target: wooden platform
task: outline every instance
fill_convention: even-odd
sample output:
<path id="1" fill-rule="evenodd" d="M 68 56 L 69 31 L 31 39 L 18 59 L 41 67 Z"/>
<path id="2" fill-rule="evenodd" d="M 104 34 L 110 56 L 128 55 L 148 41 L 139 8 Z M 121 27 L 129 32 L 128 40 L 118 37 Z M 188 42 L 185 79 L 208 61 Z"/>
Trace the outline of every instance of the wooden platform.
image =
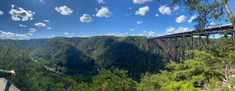
<path id="1" fill-rule="evenodd" d="M 20 91 L 20 90 L 8 81 L 4 78 L 0 78 L 0 91 Z"/>

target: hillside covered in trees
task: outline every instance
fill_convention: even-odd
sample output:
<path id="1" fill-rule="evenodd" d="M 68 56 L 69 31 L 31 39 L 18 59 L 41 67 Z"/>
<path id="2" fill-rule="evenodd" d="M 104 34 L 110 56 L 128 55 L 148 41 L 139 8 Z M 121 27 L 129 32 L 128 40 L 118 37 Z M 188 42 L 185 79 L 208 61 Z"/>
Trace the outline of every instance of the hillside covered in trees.
<path id="1" fill-rule="evenodd" d="M 148 72 L 149 73 L 155 73 L 160 71 L 160 69 L 164 69 L 165 62 L 159 49 L 156 45 L 154 49 L 150 45 L 154 46 L 150 42 L 146 37 L 121 37 L 103 36 L 98 37 L 80 38 L 71 38 L 59 37 L 48 39 L 17 40 L 1 40 L 0 45 L 1 49 L 0 50 L 0 64 L 2 69 L 14 69 L 17 73 L 17 77 L 11 82 L 15 82 L 16 86 L 23 90 L 29 90 L 27 89 L 37 90 L 41 89 L 45 90 L 52 89 L 50 85 L 55 85 L 55 83 L 62 86 L 61 89 L 65 87 L 64 81 L 60 83 L 56 81 L 61 81 L 61 79 L 65 79 L 66 82 L 68 79 L 77 83 L 86 82 L 92 82 L 95 77 L 99 75 L 96 74 L 104 74 L 111 75 L 113 71 L 118 72 L 116 73 L 121 75 L 119 76 L 130 77 L 129 80 L 139 81 L 141 76 Z M 122 70 L 120 74 L 118 69 Z M 119 78 L 123 80 L 123 77 Z M 38 79 L 43 79 L 39 81 Z"/>
<path id="2" fill-rule="evenodd" d="M 16 70 L 17 74 L 16 78 L 14 79 L 9 78 L 10 81 L 22 90 L 39 91 L 116 91 L 156 91 L 161 90 L 166 91 L 177 90 L 186 91 L 207 89 L 208 90 L 224 90 L 232 88 L 234 85 L 233 71 L 235 46 L 233 40 L 216 40 L 215 44 L 207 51 L 195 51 L 197 50 L 188 51 L 187 53 L 194 56 L 186 59 L 186 60 L 179 62 L 170 61 L 165 59 L 163 52 L 154 41 L 150 41 L 145 37 L 124 37 L 100 36 L 99 37 L 77 38 L 71 38 L 59 37 L 47 39 L 17 40 L 0 40 L 0 54 L 1 52 L 0 61 L 0 66 L 4 69 L 12 69 Z M 222 46 L 218 44 L 225 44 Z M 226 82 L 226 85 L 222 85 Z"/>
<path id="3" fill-rule="evenodd" d="M 11 73 L 13 77 L 7 76 L 3 76 L 22 91 L 235 91 L 235 17 L 232 12 L 235 4 L 231 4 L 232 0 L 133 0 L 96 0 L 69 0 L 65 1 L 39 0 L 24 0 L 19 1 L 3 0 L 0 6 L 0 72 L 5 73 Z M 157 39 L 148 39 L 155 36 L 160 35 L 166 35 L 171 37 L 166 37 L 160 36 L 165 40 Z M 91 36 L 89 37 L 72 37 L 74 36 Z M 55 37 L 62 35 L 67 37 Z M 225 30 L 225 25 L 229 26 Z M 23 31 L 15 31 L 17 30 L 25 30 Z M 45 30 L 53 30 L 51 31 L 43 31 Z M 165 48 L 170 46 L 173 48 Z M 191 39 L 191 41 L 186 40 Z"/>

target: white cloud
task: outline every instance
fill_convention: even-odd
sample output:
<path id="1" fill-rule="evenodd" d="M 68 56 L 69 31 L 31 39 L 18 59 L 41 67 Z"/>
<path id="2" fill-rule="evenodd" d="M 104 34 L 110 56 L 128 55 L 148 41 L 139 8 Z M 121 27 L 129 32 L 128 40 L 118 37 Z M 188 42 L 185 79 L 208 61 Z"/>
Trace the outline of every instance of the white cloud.
<path id="1" fill-rule="evenodd" d="M 177 5 L 176 5 L 172 8 L 169 7 L 165 5 L 163 5 L 159 7 L 158 10 L 161 14 L 166 15 L 170 15 L 174 12 L 178 10 L 179 10 L 180 7 Z"/>
<path id="2" fill-rule="evenodd" d="M 156 15 L 155 13 L 155 17 L 158 17 L 159 16 L 158 12 Z"/>
<path id="3" fill-rule="evenodd" d="M 65 32 L 64 31 L 64 35 L 69 35 L 71 33 Z"/>
<path id="4" fill-rule="evenodd" d="M 150 6 L 147 6 L 139 8 L 138 12 L 137 10 L 135 14 L 138 15 L 143 16 L 150 10 L 149 7 Z"/>
<path id="5" fill-rule="evenodd" d="M 33 33 L 37 31 L 35 28 L 30 28 L 29 31 L 31 33 Z"/>
<path id="6" fill-rule="evenodd" d="M 4 13 L 4 12 L 0 10 L 0 15 L 3 15 Z"/>
<path id="7" fill-rule="evenodd" d="M 144 32 L 139 34 L 135 34 L 133 35 L 144 36 L 149 37 L 153 37 L 157 36 L 157 33 L 153 31 L 142 31 Z"/>
<path id="8" fill-rule="evenodd" d="M 136 4 L 143 4 L 147 2 L 151 2 L 153 0 L 133 0 L 133 3 Z"/>
<path id="9" fill-rule="evenodd" d="M 102 8 L 98 10 L 96 14 L 97 17 L 107 17 L 105 18 L 110 17 L 112 16 L 112 14 L 107 7 L 100 7 Z"/>
<path id="10" fill-rule="evenodd" d="M 43 0 L 39 0 L 40 3 L 45 3 L 45 1 Z"/>
<path id="11" fill-rule="evenodd" d="M 150 31 L 146 33 L 148 34 L 145 36 L 149 37 L 152 37 L 157 36 L 157 33 L 153 32 L 154 31 Z"/>
<path id="12" fill-rule="evenodd" d="M 19 27 L 25 27 L 23 28 L 27 27 L 27 26 L 23 24 L 19 24 Z"/>
<path id="13" fill-rule="evenodd" d="M 105 3 L 104 0 L 95 0 L 100 4 L 104 4 Z"/>
<path id="14" fill-rule="evenodd" d="M 188 23 L 192 23 L 197 17 L 198 16 L 195 15 L 191 16 L 191 17 L 188 21 Z"/>
<path id="15" fill-rule="evenodd" d="M 33 36 L 33 34 L 31 33 L 26 33 L 28 34 L 26 35 Z"/>
<path id="16" fill-rule="evenodd" d="M 26 10 L 20 7 L 15 8 L 15 7 L 13 4 L 9 13 L 10 14 L 13 21 L 29 21 L 33 19 L 33 16 L 35 13 L 29 10 Z"/>
<path id="17" fill-rule="evenodd" d="M 87 14 L 82 14 L 84 15 L 80 17 L 80 21 L 85 23 L 89 23 L 93 21 L 93 19 Z"/>
<path id="18" fill-rule="evenodd" d="M 166 29 L 167 33 L 171 33 L 169 34 L 174 33 L 179 33 L 184 32 L 191 31 L 193 30 L 186 27 L 180 27 L 177 29 L 171 26 Z"/>
<path id="19" fill-rule="evenodd" d="M 51 22 L 48 20 L 43 20 L 43 22 L 47 23 Z"/>
<path id="20" fill-rule="evenodd" d="M 64 35 L 67 37 L 72 37 L 76 34 L 74 33 L 64 32 Z"/>
<path id="21" fill-rule="evenodd" d="M 55 7 L 55 10 L 59 13 L 63 15 L 70 15 L 74 12 L 73 11 L 72 9 L 67 7 L 68 6 L 63 5 L 65 6 Z"/>
<path id="22" fill-rule="evenodd" d="M 131 36 L 146 36 L 146 37 L 155 37 L 155 36 L 158 36 L 158 34 L 155 31 L 144 31 L 140 33 L 131 33 L 131 34 L 126 33 L 124 34 L 124 33 L 122 33 L 123 35 L 130 36 L 131 35 Z M 132 28 L 130 29 L 131 32 L 135 31 L 136 29 Z M 116 36 L 116 35 L 121 35 L 117 33 L 112 34 L 112 35 Z M 111 35 L 111 34 L 110 34 Z"/>
<path id="23" fill-rule="evenodd" d="M 175 30 L 175 28 L 171 26 L 170 27 L 166 29 L 167 33 L 173 33 Z"/>
<path id="24" fill-rule="evenodd" d="M 158 9 L 161 14 L 166 15 L 171 15 L 172 11 L 171 11 L 170 7 L 163 5 L 164 6 L 160 6 Z"/>
<path id="25" fill-rule="evenodd" d="M 135 23 L 140 24 L 144 23 L 142 22 L 144 21 L 138 21 Z"/>
<path id="26" fill-rule="evenodd" d="M 179 10 L 180 7 L 177 5 L 176 4 L 173 8 L 173 12 Z"/>
<path id="27" fill-rule="evenodd" d="M 112 36 L 128 36 L 130 34 L 126 32 L 124 33 L 117 32 L 113 33 L 109 33 L 105 35 Z"/>
<path id="28" fill-rule="evenodd" d="M 38 22 L 38 23 L 33 24 L 38 27 L 46 27 L 46 24 L 42 22 Z"/>
<path id="29" fill-rule="evenodd" d="M 135 29 L 133 28 L 131 28 L 130 31 L 135 31 Z"/>
<path id="30" fill-rule="evenodd" d="M 184 32 L 191 31 L 193 30 L 186 27 L 179 27 L 176 31 L 176 33 Z"/>
<path id="31" fill-rule="evenodd" d="M 21 34 L 9 32 L 0 31 L 0 39 L 27 39 L 31 37 L 33 35 L 27 34 L 29 33 L 25 34 Z"/>
<path id="32" fill-rule="evenodd" d="M 184 15 L 182 15 L 178 17 L 177 16 L 176 21 L 177 23 L 181 23 L 185 21 L 187 17 Z"/>
<path id="33" fill-rule="evenodd" d="M 53 29 L 50 27 L 45 28 L 48 30 L 49 30 Z"/>

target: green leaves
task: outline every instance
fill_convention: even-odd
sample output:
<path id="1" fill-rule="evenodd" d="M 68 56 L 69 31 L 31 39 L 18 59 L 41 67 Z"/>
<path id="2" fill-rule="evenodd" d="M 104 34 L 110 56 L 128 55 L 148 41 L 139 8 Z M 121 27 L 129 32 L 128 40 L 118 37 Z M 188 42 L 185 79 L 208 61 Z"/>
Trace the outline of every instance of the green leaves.
<path id="1" fill-rule="evenodd" d="M 165 66 L 167 70 L 162 70 L 157 74 L 160 67 L 163 67 L 164 63 L 163 59 L 159 56 L 157 48 L 152 49 L 155 51 L 150 50 L 149 43 L 146 38 L 138 38 L 134 37 L 105 39 L 107 38 L 103 37 L 96 39 L 97 38 L 86 39 L 81 42 L 81 40 L 69 39 L 54 40 L 54 42 L 50 40 L 55 47 L 61 49 L 56 49 L 49 45 L 45 42 L 41 42 L 47 50 L 37 49 L 41 53 L 50 54 L 52 57 L 33 55 L 36 47 L 23 46 L 21 42 L 8 41 L 9 45 L 14 48 L 2 47 L 0 53 L 8 57 L 0 56 L 0 66 L 6 69 L 15 69 L 17 73 L 17 78 L 12 81 L 14 84 L 22 90 L 29 90 L 33 91 L 37 90 L 50 91 L 120 91 L 170 91 L 174 90 L 179 91 L 196 91 L 202 88 L 208 88 L 208 90 L 218 90 L 218 84 L 223 83 L 223 81 L 227 81 L 231 86 L 235 84 L 235 81 L 232 75 L 235 63 L 235 41 L 218 41 L 218 45 L 214 45 L 207 51 L 191 50 L 186 53 L 191 56 L 182 62 L 174 62 L 172 61 Z M 57 74 L 45 69 L 45 65 L 46 65 L 64 74 Z M 138 77 L 145 72 L 151 72 L 143 76 L 139 83 L 131 79 Z M 222 88 L 229 89 L 224 84 Z M 0 41 L 0 46 L 4 46 L 3 45 Z M 156 71 L 156 75 L 152 73 Z M 62 64 L 58 65 L 61 61 Z M 44 60 L 48 58 L 50 60 Z M 94 69 L 97 72 L 93 72 Z M 99 41 L 96 43 L 92 42 Z M 46 46 L 43 43 L 47 44 Z"/>
<path id="2" fill-rule="evenodd" d="M 92 78 L 92 83 L 89 84 L 89 88 L 92 88 L 93 90 L 100 91 L 134 91 L 135 89 L 136 82 L 130 78 L 128 77 L 127 72 L 128 71 L 123 71 L 118 69 L 114 69 L 110 71 L 108 70 L 104 70 L 103 68 L 103 70 L 98 73 L 100 74 L 98 74 Z"/>
<path id="3" fill-rule="evenodd" d="M 210 60 L 214 58 L 212 55 L 204 51 L 199 51 L 193 50 L 186 53 L 193 55 L 194 55 L 194 58 L 185 60 L 185 61 L 179 63 L 175 62 L 170 62 L 166 67 L 170 70 L 168 71 L 162 71 L 161 74 L 155 75 L 148 77 L 146 77 L 146 76 L 142 79 L 140 84 L 142 84 L 151 85 L 149 86 L 153 88 L 151 89 L 155 89 L 157 88 L 166 91 L 172 90 L 183 91 L 189 91 L 200 90 L 200 88 L 196 88 L 196 86 L 201 87 L 199 86 L 203 86 L 210 77 L 208 77 L 208 76 L 210 69 L 207 65 L 205 60 Z M 149 83 L 144 80 L 149 79 L 156 81 L 155 82 L 155 84 L 160 85 L 157 87 L 155 87 L 155 85 L 151 83 Z M 142 85 L 137 85 L 140 86 Z"/>
<path id="4" fill-rule="evenodd" d="M 229 22 L 225 20 L 228 20 L 234 24 L 232 19 L 230 19 L 232 15 L 230 10 L 229 12 L 228 10 L 230 9 L 226 9 L 224 6 L 228 3 L 227 2 L 227 0 L 172 0 L 172 3 L 175 4 L 184 4 L 189 13 L 194 15 L 198 15 L 198 16 L 195 20 L 196 23 L 195 27 L 197 30 L 201 30 L 205 28 L 206 27 L 211 26 L 213 26 L 209 24 L 213 22 L 219 23 L 215 25 L 223 24 L 220 22 Z M 229 8 L 231 8 L 228 5 L 226 6 Z M 226 3 L 221 2 L 224 1 L 226 2 Z"/>
<path id="5" fill-rule="evenodd" d="M 217 42 L 218 46 L 214 45 L 214 47 L 211 47 L 210 50 L 206 51 L 202 51 L 194 50 L 187 51 L 187 54 L 191 56 L 191 58 L 189 58 L 181 62 L 172 62 L 168 63 L 166 67 L 167 67 L 168 70 L 162 71 L 159 74 L 147 75 L 142 78 L 140 83 L 137 86 L 138 90 L 141 91 L 156 91 L 160 90 L 165 91 L 174 91 L 172 90 L 181 91 L 195 91 L 203 89 L 201 88 L 211 91 L 209 90 L 215 91 L 213 90 L 224 91 L 231 90 L 235 85 L 234 71 L 235 67 L 235 51 L 235 44 L 234 40 L 225 40 L 227 41 L 221 40 L 223 41 Z"/>

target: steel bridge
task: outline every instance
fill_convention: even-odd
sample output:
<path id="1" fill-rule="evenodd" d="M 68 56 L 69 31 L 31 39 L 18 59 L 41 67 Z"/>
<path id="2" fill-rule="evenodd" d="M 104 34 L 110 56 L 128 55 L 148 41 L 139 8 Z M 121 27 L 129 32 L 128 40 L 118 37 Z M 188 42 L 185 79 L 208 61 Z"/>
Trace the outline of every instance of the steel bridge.
<path id="1" fill-rule="evenodd" d="M 234 25 L 223 25 L 219 26 L 216 26 L 203 29 L 177 33 L 166 35 L 154 37 L 153 37 L 149 39 L 155 42 L 159 45 L 166 56 L 167 59 L 180 61 L 179 56 L 183 59 L 185 58 L 185 50 L 190 50 L 194 49 L 201 50 L 207 49 L 208 45 L 209 43 L 210 45 L 210 41 L 209 37 L 214 34 L 221 34 L 224 38 L 225 39 L 229 39 L 229 38 L 234 36 L 235 34 L 235 30 L 233 26 Z"/>

